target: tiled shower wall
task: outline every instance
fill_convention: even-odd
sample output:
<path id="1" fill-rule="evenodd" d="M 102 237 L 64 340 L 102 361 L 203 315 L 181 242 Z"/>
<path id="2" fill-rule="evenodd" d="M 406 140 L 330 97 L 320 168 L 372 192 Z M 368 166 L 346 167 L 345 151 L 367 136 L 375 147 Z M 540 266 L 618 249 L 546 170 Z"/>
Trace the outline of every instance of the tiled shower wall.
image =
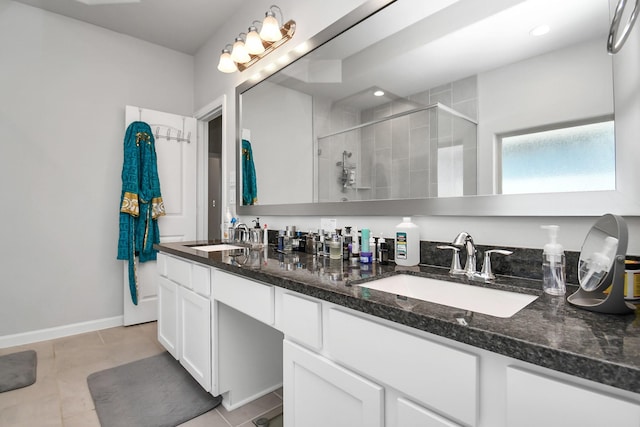
<path id="1" fill-rule="evenodd" d="M 361 124 L 377 120 L 406 111 L 439 102 L 477 121 L 477 77 L 473 76 L 437 87 L 404 98 L 391 101 L 379 106 L 360 111 L 314 98 L 314 129 L 318 137 L 318 201 L 331 201 L 417 198 L 476 194 L 476 145 L 475 126 L 464 120 L 437 109 L 411 114 L 326 138 L 321 137 Z M 340 164 L 344 150 L 352 156 L 347 158 L 347 169 L 355 169 L 355 184 L 344 186 L 341 179 L 342 169 Z"/>

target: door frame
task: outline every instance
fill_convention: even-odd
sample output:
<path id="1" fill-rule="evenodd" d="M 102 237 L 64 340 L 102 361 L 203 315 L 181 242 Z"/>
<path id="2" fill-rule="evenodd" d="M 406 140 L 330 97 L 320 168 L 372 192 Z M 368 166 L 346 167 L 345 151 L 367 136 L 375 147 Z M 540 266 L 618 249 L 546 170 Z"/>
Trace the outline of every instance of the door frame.
<path id="1" fill-rule="evenodd" d="M 197 121 L 198 143 L 197 149 L 196 198 L 196 238 L 199 240 L 208 240 L 208 171 L 208 122 L 215 117 L 222 116 L 222 136 L 221 159 L 221 175 L 222 179 L 221 186 L 221 208 L 223 213 L 229 202 L 228 180 L 227 141 L 227 129 L 226 120 L 228 112 L 226 95 L 222 95 L 194 113 L 194 116 Z"/>

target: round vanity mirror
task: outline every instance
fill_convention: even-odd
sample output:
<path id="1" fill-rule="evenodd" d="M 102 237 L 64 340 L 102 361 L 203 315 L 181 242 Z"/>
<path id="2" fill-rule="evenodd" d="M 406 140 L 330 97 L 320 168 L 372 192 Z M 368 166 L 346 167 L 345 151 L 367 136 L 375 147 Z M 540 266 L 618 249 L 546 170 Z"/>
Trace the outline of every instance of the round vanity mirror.
<path id="1" fill-rule="evenodd" d="M 628 240 L 628 231 L 626 223 L 622 217 L 611 214 L 607 214 L 598 219 L 588 233 L 582 246 L 578 264 L 578 277 L 580 288 L 577 292 L 568 297 L 569 302 L 579 307 L 592 311 L 615 314 L 623 314 L 635 311 L 635 306 L 624 301 L 624 264 Z"/>

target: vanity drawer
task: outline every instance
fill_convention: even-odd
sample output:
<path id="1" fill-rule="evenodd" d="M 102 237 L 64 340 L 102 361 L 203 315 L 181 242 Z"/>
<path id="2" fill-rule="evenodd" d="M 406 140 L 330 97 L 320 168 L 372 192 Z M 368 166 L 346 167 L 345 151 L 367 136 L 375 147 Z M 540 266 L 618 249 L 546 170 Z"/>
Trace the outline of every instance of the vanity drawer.
<path id="1" fill-rule="evenodd" d="M 275 292 L 273 286 L 258 282 L 228 273 L 217 269 L 214 273 L 214 278 L 212 282 L 212 295 L 214 299 L 223 303 L 266 324 L 272 325 L 274 322 L 274 299 Z"/>
<path id="2" fill-rule="evenodd" d="M 193 290 L 197 293 L 205 297 L 209 297 L 211 293 L 211 268 L 203 265 L 192 264 L 192 280 Z"/>
<path id="3" fill-rule="evenodd" d="M 209 297 L 211 292 L 211 268 L 207 266 L 202 265 L 192 262 L 185 261 L 175 257 L 167 256 L 163 256 L 166 259 L 164 269 L 166 277 L 184 287 L 194 291 L 202 296 Z"/>
<path id="4" fill-rule="evenodd" d="M 168 256 L 162 253 L 158 253 L 157 255 L 156 266 L 157 273 L 162 276 L 165 277 L 167 276 L 167 262 Z"/>
<path id="5" fill-rule="evenodd" d="M 191 269 L 192 263 L 184 261 L 175 257 L 168 256 L 166 262 L 166 269 L 167 277 L 171 280 L 186 288 L 192 289 L 191 278 Z"/>
<path id="6" fill-rule="evenodd" d="M 284 293 L 282 300 L 282 326 L 285 336 L 311 348 L 318 349 L 322 348 L 322 306 L 320 302 L 314 301 L 289 293 Z"/>
<path id="7" fill-rule="evenodd" d="M 433 341 L 353 315 L 337 309 L 329 309 L 325 347 L 333 359 L 350 367 L 381 383 L 385 383 L 424 405 L 446 416 L 459 421 L 466 425 L 475 426 L 477 422 L 478 406 L 478 357 Z"/>

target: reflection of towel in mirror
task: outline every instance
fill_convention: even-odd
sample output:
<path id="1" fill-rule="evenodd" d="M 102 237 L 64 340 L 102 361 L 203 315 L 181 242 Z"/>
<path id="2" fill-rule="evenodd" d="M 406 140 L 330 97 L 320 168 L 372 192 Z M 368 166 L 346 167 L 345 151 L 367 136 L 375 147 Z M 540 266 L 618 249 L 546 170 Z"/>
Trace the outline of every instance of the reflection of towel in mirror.
<path id="1" fill-rule="evenodd" d="M 137 306 L 138 298 L 138 291 L 134 256 L 138 255 L 140 262 L 155 260 L 157 251 L 153 249 L 153 243 L 159 243 L 159 231 L 157 218 L 166 214 L 160 190 L 154 139 L 150 126 L 143 122 L 133 122 L 127 127 L 124 143 L 124 157 L 122 173 L 122 189 L 120 209 L 118 252 L 117 259 L 128 260 L 128 266 L 129 286 L 133 303 Z"/>
<path id="2" fill-rule="evenodd" d="M 242 193 L 244 205 L 254 205 L 257 201 L 257 189 L 256 176 L 251 145 L 248 140 L 242 139 L 242 173 L 243 181 L 242 183 L 243 189 Z"/>

